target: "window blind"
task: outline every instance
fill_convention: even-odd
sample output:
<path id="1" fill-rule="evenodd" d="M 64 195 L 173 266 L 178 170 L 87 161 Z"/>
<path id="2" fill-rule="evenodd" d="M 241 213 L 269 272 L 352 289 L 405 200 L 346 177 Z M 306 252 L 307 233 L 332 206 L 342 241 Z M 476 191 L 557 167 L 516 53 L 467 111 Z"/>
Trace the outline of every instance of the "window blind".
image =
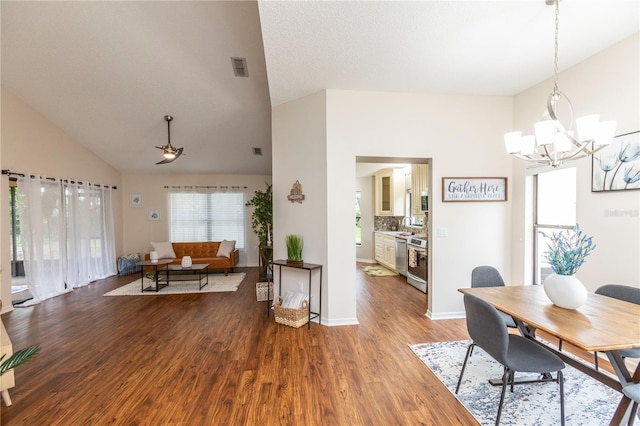
<path id="1" fill-rule="evenodd" d="M 244 192 L 224 192 L 173 190 L 169 192 L 170 236 L 171 242 L 187 242 L 236 240 L 236 248 L 244 249 L 245 243 Z"/>

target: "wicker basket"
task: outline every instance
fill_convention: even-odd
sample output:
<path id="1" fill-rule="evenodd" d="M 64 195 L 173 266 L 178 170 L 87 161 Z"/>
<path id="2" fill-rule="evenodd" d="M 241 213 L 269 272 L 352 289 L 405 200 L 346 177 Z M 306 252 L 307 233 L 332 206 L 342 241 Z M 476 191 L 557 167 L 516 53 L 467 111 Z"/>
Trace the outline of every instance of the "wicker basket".
<path id="1" fill-rule="evenodd" d="M 257 301 L 262 302 L 262 301 L 273 300 L 273 282 L 256 282 L 256 293 Z M 268 288 L 268 293 L 266 292 Z"/>
<path id="2" fill-rule="evenodd" d="M 274 304 L 275 317 L 276 323 L 283 324 L 291 327 L 298 328 L 305 324 L 307 324 L 309 319 L 309 306 L 306 300 L 303 303 L 302 307 L 297 309 L 280 307 L 283 301 L 282 296 L 278 296 L 275 301 Z"/>

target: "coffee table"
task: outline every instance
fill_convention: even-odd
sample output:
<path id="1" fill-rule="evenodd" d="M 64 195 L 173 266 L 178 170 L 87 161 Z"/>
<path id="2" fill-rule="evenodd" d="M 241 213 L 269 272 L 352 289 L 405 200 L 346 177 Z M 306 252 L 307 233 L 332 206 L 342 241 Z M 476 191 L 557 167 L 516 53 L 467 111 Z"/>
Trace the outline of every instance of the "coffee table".
<path id="1" fill-rule="evenodd" d="M 171 282 L 188 281 L 198 280 L 199 290 L 208 284 L 208 264 L 193 264 L 189 267 L 184 267 L 180 265 L 168 265 L 167 267 L 163 268 L 158 271 L 158 281 L 156 287 L 160 286 L 163 287 L 168 286 Z"/>

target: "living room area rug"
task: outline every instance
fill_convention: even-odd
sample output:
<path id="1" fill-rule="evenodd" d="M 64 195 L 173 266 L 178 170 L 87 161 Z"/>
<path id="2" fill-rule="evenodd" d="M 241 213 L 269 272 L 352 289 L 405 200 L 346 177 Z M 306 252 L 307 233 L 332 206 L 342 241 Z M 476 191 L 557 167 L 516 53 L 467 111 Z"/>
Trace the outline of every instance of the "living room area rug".
<path id="1" fill-rule="evenodd" d="M 568 365 L 563 369 L 565 397 L 565 419 L 567 425 L 608 425 L 623 394 L 614 390 Z M 493 386 L 488 383 L 489 379 L 502 377 L 503 370 L 501 365 L 480 348 L 476 346 L 468 361 L 457 398 L 474 416 L 483 425 L 491 425 L 495 424 L 501 390 L 501 386 Z M 560 424 L 560 408 L 559 387 L 556 382 L 515 385 L 513 393 L 507 388 L 500 425 L 547 425 Z M 454 394 L 467 348 L 470 340 L 409 345 L 411 349 L 442 382 Z M 516 380 L 538 376 L 525 373 L 516 373 Z"/>
<path id="2" fill-rule="evenodd" d="M 370 276 L 393 276 L 398 275 L 397 273 L 390 270 L 380 265 L 376 265 L 374 266 L 362 266 L 361 269 Z"/>
<path id="3" fill-rule="evenodd" d="M 198 280 L 183 280 L 172 282 L 167 286 L 162 288 L 157 292 L 153 291 L 141 292 L 141 282 L 140 278 L 130 283 L 104 294 L 104 296 L 129 296 L 152 295 L 179 294 L 221 292 L 235 292 L 243 280 L 246 274 L 243 272 L 239 273 L 230 273 L 226 276 L 223 274 L 208 274 L 209 283 L 200 290 Z M 151 280 L 145 277 L 145 288 L 152 284 Z"/>

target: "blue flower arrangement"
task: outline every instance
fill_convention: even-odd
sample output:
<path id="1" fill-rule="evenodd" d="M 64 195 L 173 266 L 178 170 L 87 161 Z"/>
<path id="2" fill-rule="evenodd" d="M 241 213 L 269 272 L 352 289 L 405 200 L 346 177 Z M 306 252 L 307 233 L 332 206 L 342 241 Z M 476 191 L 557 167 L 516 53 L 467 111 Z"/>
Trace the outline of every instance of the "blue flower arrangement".
<path id="1" fill-rule="evenodd" d="M 578 225 L 572 229 L 567 229 L 563 231 L 556 232 L 549 236 L 540 230 L 541 234 L 550 240 L 548 247 L 549 250 L 543 253 L 543 256 L 550 265 L 555 273 L 559 275 L 574 275 L 585 261 L 586 258 L 596 247 L 592 240 L 593 237 L 589 237 L 580 230 Z"/>

